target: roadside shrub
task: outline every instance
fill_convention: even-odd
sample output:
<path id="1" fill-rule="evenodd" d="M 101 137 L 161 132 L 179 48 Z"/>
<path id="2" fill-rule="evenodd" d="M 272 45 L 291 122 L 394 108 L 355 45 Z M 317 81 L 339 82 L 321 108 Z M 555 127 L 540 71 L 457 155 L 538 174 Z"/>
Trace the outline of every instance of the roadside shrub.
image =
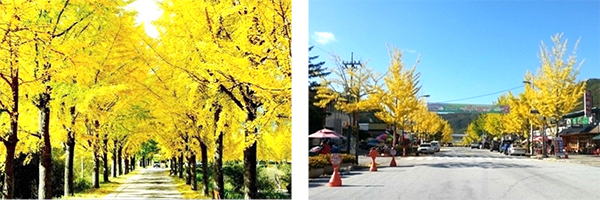
<path id="1" fill-rule="evenodd" d="M 341 156 L 343 164 L 344 163 L 354 163 L 356 162 L 356 158 L 355 155 L 347 154 L 342 154 Z"/>
<path id="2" fill-rule="evenodd" d="M 88 189 L 92 188 L 92 186 L 91 181 L 88 180 L 84 178 L 78 177 L 80 176 L 75 176 L 74 179 L 74 183 L 73 187 L 74 193 L 82 192 Z"/>
<path id="3" fill-rule="evenodd" d="M 327 159 L 326 155 L 318 155 L 320 156 L 309 157 L 309 169 L 323 168 L 324 167 L 328 165 L 329 165 L 329 161 Z"/>

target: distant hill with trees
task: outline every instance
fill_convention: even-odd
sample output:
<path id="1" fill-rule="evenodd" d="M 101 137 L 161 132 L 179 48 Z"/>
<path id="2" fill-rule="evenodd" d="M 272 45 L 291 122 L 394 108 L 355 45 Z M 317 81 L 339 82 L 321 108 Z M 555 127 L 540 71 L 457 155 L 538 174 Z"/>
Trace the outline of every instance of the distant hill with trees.
<path id="1" fill-rule="evenodd" d="M 465 113 L 450 113 L 446 114 L 439 114 L 442 118 L 448 121 L 451 126 L 454 133 L 458 134 L 462 134 L 466 131 L 468 126 L 479 114 Z"/>
<path id="2" fill-rule="evenodd" d="M 600 79 L 594 78 L 592 78 L 587 80 L 586 90 L 591 91 L 592 97 L 592 107 L 600 107 Z M 583 110 L 584 108 L 583 96 L 581 96 L 580 101 L 581 102 L 578 106 L 573 109 L 573 112 Z"/>

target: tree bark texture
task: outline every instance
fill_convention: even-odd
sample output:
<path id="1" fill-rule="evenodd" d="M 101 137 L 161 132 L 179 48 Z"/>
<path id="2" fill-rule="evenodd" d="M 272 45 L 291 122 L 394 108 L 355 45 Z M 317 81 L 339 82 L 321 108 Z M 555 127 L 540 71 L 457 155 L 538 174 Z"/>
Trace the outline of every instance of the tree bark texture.
<path id="1" fill-rule="evenodd" d="M 108 156 L 108 139 L 105 137 L 107 137 L 105 134 L 103 141 L 103 146 L 102 150 L 103 155 L 102 160 L 103 158 L 103 181 L 104 183 L 108 183 L 109 181 L 109 175 Z"/>
<path id="2" fill-rule="evenodd" d="M 125 163 L 124 174 L 128 174 L 129 172 L 129 157 L 127 156 L 125 156 L 124 163 Z"/>
<path id="3" fill-rule="evenodd" d="M 257 142 L 255 141 L 251 146 L 243 150 L 244 158 L 244 199 L 258 199 L 257 187 L 256 182 L 257 184 L 257 173 L 256 169 L 257 161 Z"/>
<path id="4" fill-rule="evenodd" d="M 117 158 L 116 160 L 117 154 L 117 147 L 118 145 L 116 140 L 113 140 L 113 145 L 114 143 L 112 154 L 112 177 L 117 177 Z"/>
<path id="5" fill-rule="evenodd" d="M 200 143 L 201 149 L 201 156 L 202 170 L 203 192 L 203 196 L 208 196 L 209 194 L 209 183 L 208 164 L 207 148 L 206 144 L 203 142 Z"/>
<path id="6" fill-rule="evenodd" d="M 196 176 L 197 178 L 196 163 L 196 155 L 193 153 L 192 152 L 189 158 L 191 158 L 187 161 L 190 163 L 189 167 L 191 183 L 191 188 L 193 191 L 197 191 L 197 181 Z"/>
<path id="7" fill-rule="evenodd" d="M 100 162 L 98 157 L 99 157 L 96 152 L 94 152 L 93 161 L 93 166 L 92 179 L 92 183 L 94 188 L 99 188 L 99 162 Z"/>
<path id="8" fill-rule="evenodd" d="M 122 167 L 122 147 L 119 143 L 118 147 L 117 158 L 117 175 L 119 176 L 123 174 Z"/>
<path id="9" fill-rule="evenodd" d="M 214 155 L 214 174 L 213 181 L 214 179 L 213 190 L 213 199 L 223 199 L 225 191 L 224 186 L 224 176 L 222 167 L 223 167 L 222 159 L 223 147 L 223 132 L 218 132 L 216 136 L 216 145 Z M 219 122 L 222 109 L 222 107 L 216 102 L 212 104 L 216 108 L 214 114 L 215 125 L 214 126 L 215 130 L 217 130 L 217 122 Z"/>
<path id="10" fill-rule="evenodd" d="M 42 138 L 41 156 L 39 164 L 39 176 L 38 199 L 48 199 L 52 198 L 52 161 L 51 146 L 49 130 L 50 108 L 49 110 L 48 104 L 50 99 L 50 95 L 45 92 L 40 95 L 38 109 L 40 109 L 39 114 L 40 119 L 39 124 L 39 133 Z"/>
<path id="11" fill-rule="evenodd" d="M 179 178 L 183 178 L 183 153 L 184 152 L 180 153 L 180 156 L 178 160 L 179 162 L 178 166 Z"/>
<path id="12" fill-rule="evenodd" d="M 68 195 L 73 196 L 74 190 L 73 192 L 74 176 L 73 174 L 74 170 L 74 159 L 75 141 L 74 134 L 69 131 L 67 141 L 65 146 L 66 148 L 65 153 L 67 154 L 65 160 L 65 164 L 64 191 L 64 195 L 65 197 L 70 196 Z"/>

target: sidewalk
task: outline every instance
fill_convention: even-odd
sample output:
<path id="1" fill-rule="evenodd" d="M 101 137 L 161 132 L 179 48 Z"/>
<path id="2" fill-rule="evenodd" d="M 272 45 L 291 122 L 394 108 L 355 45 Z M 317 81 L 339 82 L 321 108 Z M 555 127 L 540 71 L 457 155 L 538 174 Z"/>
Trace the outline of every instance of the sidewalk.
<path id="1" fill-rule="evenodd" d="M 566 158 L 562 157 L 557 159 L 554 155 L 549 155 L 549 157 L 547 158 L 542 159 L 541 156 L 531 156 L 532 159 L 541 159 L 545 161 L 564 162 L 570 163 L 587 165 L 589 166 L 600 167 L 600 158 L 599 156 L 591 155 L 583 155 L 577 154 L 573 155 L 571 154 Z"/>

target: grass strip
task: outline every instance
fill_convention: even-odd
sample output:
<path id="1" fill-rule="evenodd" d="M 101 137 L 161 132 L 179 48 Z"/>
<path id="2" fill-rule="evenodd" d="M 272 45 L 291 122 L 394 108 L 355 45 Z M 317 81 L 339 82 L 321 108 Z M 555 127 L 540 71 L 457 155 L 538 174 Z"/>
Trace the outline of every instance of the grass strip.
<path id="1" fill-rule="evenodd" d="M 192 190 L 190 185 L 186 185 L 185 183 L 185 179 L 181 178 L 177 176 L 171 176 L 169 175 L 169 171 L 165 171 L 165 174 L 173 179 L 174 184 L 177 189 L 182 195 L 184 199 L 212 199 L 212 197 L 203 196 L 202 194 L 201 187 L 202 189 L 201 183 L 198 183 L 198 190 L 196 191 Z"/>
<path id="2" fill-rule="evenodd" d="M 75 193 L 74 196 L 70 196 L 66 198 L 64 196 L 60 199 L 101 199 L 110 194 L 116 191 L 117 188 L 122 184 L 130 177 L 138 173 L 139 171 L 140 170 L 136 170 L 126 175 L 122 175 L 117 177 L 110 177 L 109 180 L 110 182 L 106 183 L 102 182 L 100 184 L 100 188 L 91 188 L 80 193 Z"/>

